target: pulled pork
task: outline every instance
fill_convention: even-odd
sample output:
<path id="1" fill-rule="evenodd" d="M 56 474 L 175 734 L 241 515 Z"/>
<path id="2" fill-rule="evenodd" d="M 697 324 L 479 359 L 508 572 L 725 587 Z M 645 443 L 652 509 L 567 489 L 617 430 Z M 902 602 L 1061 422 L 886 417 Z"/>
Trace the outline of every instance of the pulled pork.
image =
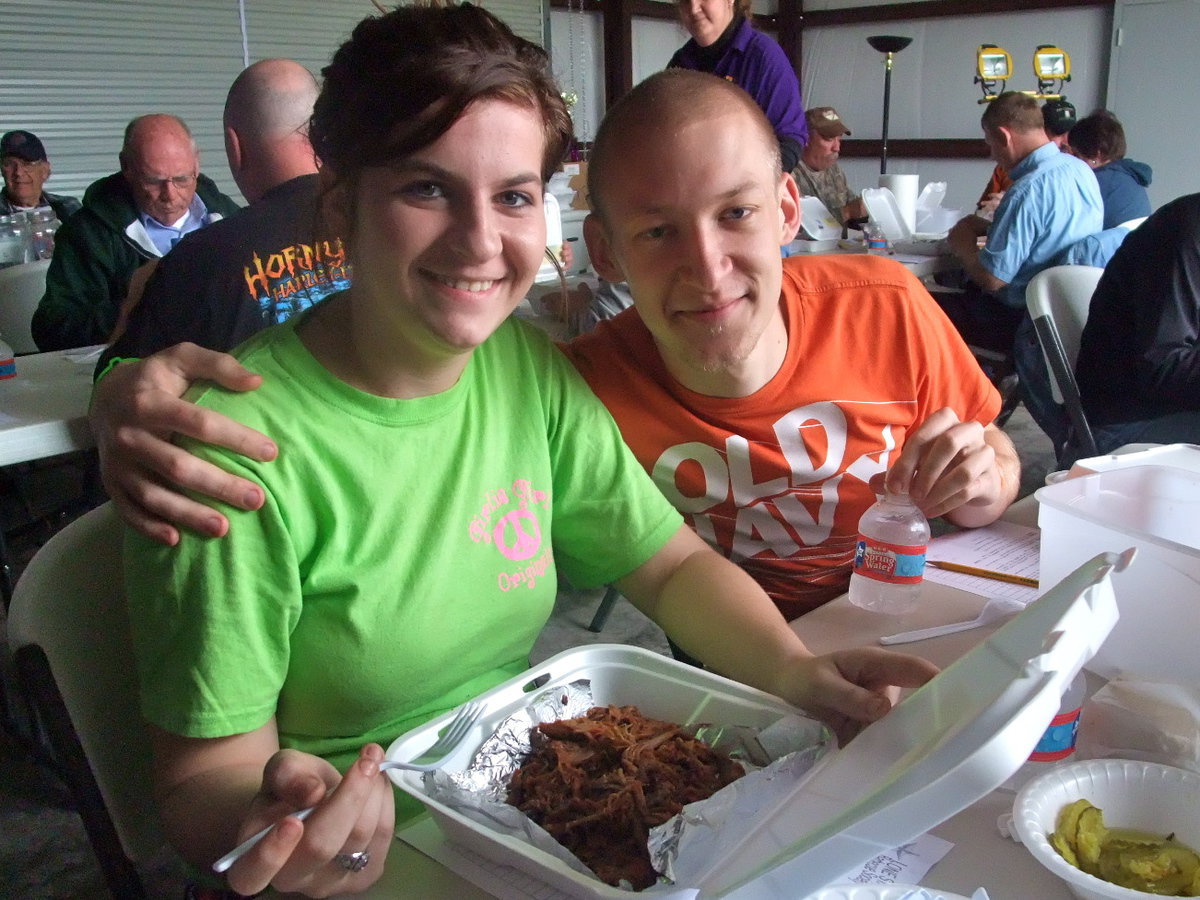
<path id="1" fill-rule="evenodd" d="M 639 891 L 655 883 L 658 876 L 650 861 L 647 843 L 649 829 L 678 814 L 684 805 L 706 798 L 744 774 L 743 767 L 682 731 L 677 725 L 641 716 L 636 706 L 621 706 L 594 707 L 583 717 L 539 724 L 531 731 L 531 751 L 509 782 L 507 802 L 521 810 L 572 852 L 602 880 L 614 886 L 625 880 Z"/>

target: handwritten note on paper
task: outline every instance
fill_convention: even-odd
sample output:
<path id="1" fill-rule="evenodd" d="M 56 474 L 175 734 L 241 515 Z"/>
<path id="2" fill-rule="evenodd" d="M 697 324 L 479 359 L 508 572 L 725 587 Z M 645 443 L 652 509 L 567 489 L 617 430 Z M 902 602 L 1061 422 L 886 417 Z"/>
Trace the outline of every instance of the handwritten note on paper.
<path id="1" fill-rule="evenodd" d="M 955 845 L 931 834 L 922 834 L 912 841 L 885 853 L 879 854 L 845 876 L 844 881 L 862 884 L 917 884 L 940 859 Z"/>
<path id="2" fill-rule="evenodd" d="M 928 546 L 927 559 L 956 563 L 1016 575 L 1039 578 L 1040 532 L 1035 528 L 1004 521 L 998 521 L 982 528 L 962 530 L 933 539 Z M 1039 597 L 1039 589 L 960 573 L 951 572 L 927 566 L 924 575 L 925 580 L 954 587 L 987 597 L 997 597 L 1027 603 Z"/>

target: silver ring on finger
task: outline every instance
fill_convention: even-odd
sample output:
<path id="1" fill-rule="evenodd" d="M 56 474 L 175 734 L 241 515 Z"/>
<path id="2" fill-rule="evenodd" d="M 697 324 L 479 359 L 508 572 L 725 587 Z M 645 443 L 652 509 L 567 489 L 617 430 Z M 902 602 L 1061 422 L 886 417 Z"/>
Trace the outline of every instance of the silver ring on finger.
<path id="1" fill-rule="evenodd" d="M 339 853 L 334 858 L 334 862 L 343 869 L 353 873 L 359 872 L 367 867 L 370 861 L 370 852 L 365 850 L 349 853 Z"/>

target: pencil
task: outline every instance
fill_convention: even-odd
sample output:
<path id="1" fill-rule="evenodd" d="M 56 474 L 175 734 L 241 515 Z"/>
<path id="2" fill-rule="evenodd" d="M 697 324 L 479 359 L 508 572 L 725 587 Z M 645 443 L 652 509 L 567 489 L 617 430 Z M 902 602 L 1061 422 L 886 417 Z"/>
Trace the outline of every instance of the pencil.
<path id="1" fill-rule="evenodd" d="M 934 567 L 949 571 L 962 573 L 999 581 L 1033 587 L 1039 587 L 1039 581 L 1034 578 L 989 570 L 955 563 L 931 560 L 926 563 Z"/>

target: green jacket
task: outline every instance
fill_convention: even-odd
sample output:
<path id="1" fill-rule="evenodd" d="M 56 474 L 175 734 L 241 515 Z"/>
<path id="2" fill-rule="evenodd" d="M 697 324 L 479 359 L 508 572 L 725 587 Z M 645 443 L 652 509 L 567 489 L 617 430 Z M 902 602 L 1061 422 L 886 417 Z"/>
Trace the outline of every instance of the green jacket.
<path id="1" fill-rule="evenodd" d="M 107 343 L 114 329 L 134 271 L 149 260 L 160 256 L 140 225 L 137 206 L 120 171 L 95 182 L 86 190 L 82 209 L 66 220 L 56 233 L 54 254 L 47 274 L 46 289 L 30 325 L 34 341 L 42 351 Z M 234 214 L 240 207 L 219 191 L 212 180 L 200 174 L 196 193 L 206 205 L 210 222 Z"/>

